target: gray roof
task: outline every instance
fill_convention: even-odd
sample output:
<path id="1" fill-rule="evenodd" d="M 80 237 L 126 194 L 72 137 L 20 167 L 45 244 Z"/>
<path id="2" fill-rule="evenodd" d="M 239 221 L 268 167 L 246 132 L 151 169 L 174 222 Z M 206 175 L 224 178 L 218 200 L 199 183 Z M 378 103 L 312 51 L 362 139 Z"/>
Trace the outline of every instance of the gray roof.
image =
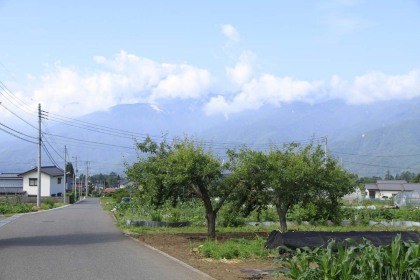
<path id="1" fill-rule="evenodd" d="M 386 181 L 380 180 L 376 182 L 378 183 L 370 184 L 366 184 L 365 187 L 366 190 L 390 191 L 407 191 L 420 190 L 420 184 L 418 183 L 407 183 L 406 181 L 402 180 L 392 180 Z"/>
<path id="2" fill-rule="evenodd" d="M 17 179 L 22 177 L 18 175 L 21 175 L 18 173 L 0 173 L 0 179 Z"/>
<path id="3" fill-rule="evenodd" d="M 41 167 L 41 172 L 51 176 L 53 177 L 64 176 L 64 172 L 63 169 L 59 168 L 55 166 L 44 166 L 46 167 Z M 21 176 L 27 173 L 28 173 L 32 172 L 37 171 L 37 167 L 36 167 L 32 169 L 27 171 L 20 174 L 19 175 Z"/>
<path id="4" fill-rule="evenodd" d="M 23 178 L 16 173 L 1 173 L 0 176 L 0 193 L 9 193 L 7 190 L 7 192 L 3 189 L 6 188 L 18 188 L 22 189 L 23 187 Z M 12 190 L 11 193 L 13 193 L 16 191 Z"/>

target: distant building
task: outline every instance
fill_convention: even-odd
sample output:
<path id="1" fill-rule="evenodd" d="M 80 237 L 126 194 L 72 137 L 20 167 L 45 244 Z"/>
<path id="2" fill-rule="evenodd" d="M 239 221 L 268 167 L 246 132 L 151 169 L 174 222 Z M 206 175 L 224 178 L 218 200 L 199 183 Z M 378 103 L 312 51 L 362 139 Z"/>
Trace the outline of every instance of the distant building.
<path id="1" fill-rule="evenodd" d="M 25 193 L 23 189 L 23 178 L 17 173 L 0 173 L 0 194 L 23 194 Z"/>
<path id="2" fill-rule="evenodd" d="M 409 183 L 404 180 L 378 180 L 376 183 L 366 184 L 365 187 L 369 199 L 375 199 L 390 198 L 394 196 L 398 193 L 402 191 L 409 191 L 420 190 L 420 183 Z"/>
<path id="3" fill-rule="evenodd" d="M 119 181 L 119 188 L 125 188 L 133 185 L 133 182 L 131 180 L 127 179 L 123 179 Z"/>

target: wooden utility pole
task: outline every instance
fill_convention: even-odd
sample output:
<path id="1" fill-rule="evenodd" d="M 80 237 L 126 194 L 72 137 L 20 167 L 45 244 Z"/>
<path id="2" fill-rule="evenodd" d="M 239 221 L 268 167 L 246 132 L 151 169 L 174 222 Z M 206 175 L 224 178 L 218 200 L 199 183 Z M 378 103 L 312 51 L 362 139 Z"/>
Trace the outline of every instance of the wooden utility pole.
<path id="1" fill-rule="evenodd" d="M 89 166 L 88 168 L 89 164 L 89 161 L 86 161 L 86 171 L 85 182 L 86 192 L 85 190 L 86 198 L 88 197 L 89 190 L 88 192 L 88 178 Z"/>
<path id="2" fill-rule="evenodd" d="M 67 181 L 67 176 L 66 165 L 67 167 L 66 157 L 67 153 L 66 146 L 65 144 L 64 151 L 64 183 L 63 198 L 63 202 L 66 203 L 66 197 Z"/>
<path id="3" fill-rule="evenodd" d="M 41 133 L 41 104 L 39 104 L 38 109 L 38 121 L 39 125 L 38 138 L 38 164 L 37 187 L 38 185 L 37 192 L 37 207 L 39 208 L 41 204 L 41 146 L 42 142 Z"/>

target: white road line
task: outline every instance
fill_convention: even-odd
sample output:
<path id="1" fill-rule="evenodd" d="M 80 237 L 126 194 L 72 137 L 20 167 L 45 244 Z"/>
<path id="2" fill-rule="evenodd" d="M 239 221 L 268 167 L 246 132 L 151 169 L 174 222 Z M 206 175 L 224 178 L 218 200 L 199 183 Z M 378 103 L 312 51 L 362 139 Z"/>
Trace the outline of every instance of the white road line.
<path id="1" fill-rule="evenodd" d="M 24 215 L 22 214 L 16 214 L 16 215 L 9 217 L 0 221 L 0 227 L 1 227 L 17 219 L 22 216 Z"/>

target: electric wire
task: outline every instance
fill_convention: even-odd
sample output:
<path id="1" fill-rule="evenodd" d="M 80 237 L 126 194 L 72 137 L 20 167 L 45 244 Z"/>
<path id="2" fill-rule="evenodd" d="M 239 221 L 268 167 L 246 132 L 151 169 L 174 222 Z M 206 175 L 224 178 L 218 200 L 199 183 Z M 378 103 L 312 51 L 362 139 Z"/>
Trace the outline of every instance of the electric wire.
<path id="1" fill-rule="evenodd" d="M 0 131 L 1 130 L 7 133 L 8 134 L 13 136 L 24 141 L 34 144 L 38 144 L 37 143 L 30 140 L 26 139 L 11 132 L 6 130 L 5 129 L 0 127 Z"/>
<path id="2" fill-rule="evenodd" d="M 35 113 L 33 109 L 23 101 L 20 99 L 14 94 L 9 89 L 0 79 L 0 93 L 12 104 L 16 107 L 28 113 Z"/>
<path id="3" fill-rule="evenodd" d="M 30 138 L 37 139 L 37 137 L 31 136 L 24 133 L 18 131 L 2 123 L 0 123 L 1 126 L 5 127 L 10 130 L 12 130 L 12 131 L 27 137 Z"/>
<path id="4" fill-rule="evenodd" d="M 52 156 L 47 148 L 43 142 L 41 142 L 41 145 L 44 151 L 47 155 L 47 156 L 54 165 L 58 167 L 59 166 Z"/>

